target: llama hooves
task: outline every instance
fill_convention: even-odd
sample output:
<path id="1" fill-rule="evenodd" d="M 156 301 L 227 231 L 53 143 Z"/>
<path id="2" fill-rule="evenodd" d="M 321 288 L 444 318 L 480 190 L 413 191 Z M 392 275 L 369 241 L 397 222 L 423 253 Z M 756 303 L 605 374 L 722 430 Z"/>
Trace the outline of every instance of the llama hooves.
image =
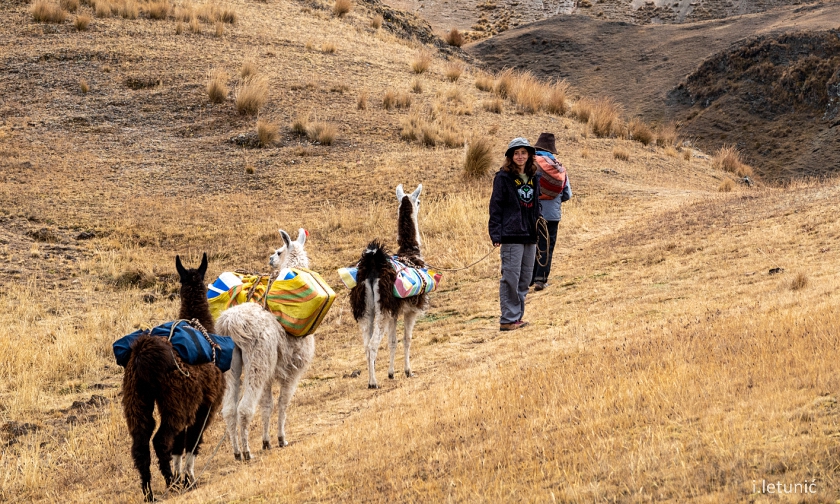
<path id="1" fill-rule="evenodd" d="M 270 441 L 264 440 L 263 441 L 262 449 L 265 450 L 270 450 L 271 448 L 271 446 Z"/>
<path id="2" fill-rule="evenodd" d="M 243 452 L 243 460 L 247 462 L 248 461 L 250 461 L 252 457 L 251 456 L 250 452 L 246 452 Z"/>
<path id="3" fill-rule="evenodd" d="M 184 476 L 183 481 L 183 489 L 186 490 L 190 490 L 195 487 L 196 483 L 196 482 L 193 476 L 192 476 L 188 473 L 187 472 Z"/>
<path id="4" fill-rule="evenodd" d="M 234 453 L 235 460 L 237 461 L 241 461 L 242 460 L 242 456 L 241 453 Z"/>
<path id="5" fill-rule="evenodd" d="M 379 386 L 376 384 L 369 384 L 368 387 L 370 389 L 379 389 Z"/>
<path id="6" fill-rule="evenodd" d="M 278 439 L 279 447 L 282 448 L 288 446 L 288 443 L 283 436 L 279 436 Z"/>
<path id="7" fill-rule="evenodd" d="M 389 379 L 394 379 L 394 375 L 393 373 L 389 373 L 388 376 Z"/>
<path id="8" fill-rule="evenodd" d="M 144 497 L 144 502 L 154 502 L 154 495 L 151 486 L 151 482 L 147 482 L 142 484 L 142 489 Z"/>
<path id="9" fill-rule="evenodd" d="M 411 378 L 416 376 L 412 371 L 408 370 L 406 370 L 405 373 L 406 377 Z"/>

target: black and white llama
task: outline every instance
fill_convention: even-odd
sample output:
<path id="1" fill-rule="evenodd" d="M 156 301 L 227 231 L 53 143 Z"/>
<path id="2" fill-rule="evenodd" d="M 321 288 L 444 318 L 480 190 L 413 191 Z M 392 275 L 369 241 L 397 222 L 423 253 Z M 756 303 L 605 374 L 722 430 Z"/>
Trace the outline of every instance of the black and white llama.
<path id="1" fill-rule="evenodd" d="M 410 351 L 412 333 L 416 320 L 428 308 L 428 294 L 423 294 L 405 298 L 396 297 L 392 291 L 396 278 L 396 272 L 389 259 L 390 254 L 381 242 L 374 240 L 365 249 L 358 264 L 357 282 L 349 294 L 354 317 L 361 329 L 369 373 L 369 388 L 378 388 L 375 373 L 375 362 L 380 343 L 386 331 L 389 337 L 390 361 L 388 375 L 390 379 L 394 379 L 394 362 L 397 342 L 396 327 L 400 314 L 404 317 L 404 329 L 405 375 L 411 378 Z M 423 187 L 420 183 L 413 193 L 406 195 L 401 184 L 395 190 L 399 202 L 398 221 L 398 259 L 409 266 L 421 268 L 425 266 L 421 250 L 421 241 L 418 224 L 419 197 Z"/>

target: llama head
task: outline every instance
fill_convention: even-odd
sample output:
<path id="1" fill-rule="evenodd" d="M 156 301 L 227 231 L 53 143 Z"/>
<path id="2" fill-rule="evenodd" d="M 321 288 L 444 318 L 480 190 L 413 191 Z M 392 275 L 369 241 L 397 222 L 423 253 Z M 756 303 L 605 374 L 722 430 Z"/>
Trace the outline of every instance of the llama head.
<path id="1" fill-rule="evenodd" d="M 176 255 L 176 269 L 179 275 L 180 281 L 183 289 L 184 286 L 203 285 L 205 275 L 208 265 L 208 261 L 206 252 L 202 255 L 202 260 L 200 265 L 197 269 L 185 268 L 182 263 L 179 255 Z"/>
<path id="2" fill-rule="evenodd" d="M 419 197 L 422 190 L 422 184 L 419 184 L 417 188 L 409 195 L 404 192 L 402 184 L 399 184 L 396 189 L 397 198 L 400 203 L 398 213 L 398 243 L 400 247 L 399 255 L 410 254 L 420 256 L 421 239 L 419 231 L 418 220 L 418 216 L 420 201 Z"/>
<path id="3" fill-rule="evenodd" d="M 309 268 L 309 261 L 304 246 L 308 233 L 304 228 L 299 228 L 297 239 L 293 241 L 287 232 L 281 229 L 279 232 L 284 243 L 284 245 L 276 250 L 270 257 L 269 262 L 270 267 L 274 270 L 279 270 L 286 267 L 305 268 Z"/>

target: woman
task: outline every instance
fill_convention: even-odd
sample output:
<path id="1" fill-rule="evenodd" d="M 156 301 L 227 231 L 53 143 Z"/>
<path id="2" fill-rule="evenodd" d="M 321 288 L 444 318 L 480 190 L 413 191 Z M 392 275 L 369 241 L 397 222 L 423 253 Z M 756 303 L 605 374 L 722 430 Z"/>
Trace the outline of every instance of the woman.
<path id="1" fill-rule="evenodd" d="M 511 141 L 505 154 L 505 162 L 495 176 L 489 207 L 489 235 L 495 247 L 500 246 L 502 273 L 500 284 L 500 331 L 516 330 L 528 324 L 523 319 L 525 301 L 532 275 L 537 241 L 536 222 L 540 215 L 538 200 L 540 194 L 539 181 L 534 160 L 535 150 L 525 138 L 518 137 Z"/>

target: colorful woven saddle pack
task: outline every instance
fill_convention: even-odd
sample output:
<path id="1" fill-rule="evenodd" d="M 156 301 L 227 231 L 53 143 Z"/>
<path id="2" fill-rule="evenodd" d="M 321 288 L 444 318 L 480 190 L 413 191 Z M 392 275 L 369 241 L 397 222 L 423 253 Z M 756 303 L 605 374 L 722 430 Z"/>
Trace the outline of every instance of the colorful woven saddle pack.
<path id="1" fill-rule="evenodd" d="M 292 268 L 282 270 L 276 280 L 272 281 L 269 288 L 270 275 L 258 275 L 235 272 L 225 272 L 208 287 L 208 300 L 212 316 L 217 319 L 223 311 L 233 306 L 247 302 L 258 302 L 274 315 L 288 334 L 298 337 L 306 336 L 314 332 L 323 320 L 335 299 L 335 293 L 318 273 L 305 268 Z"/>
<path id="2" fill-rule="evenodd" d="M 416 268 L 408 266 L 398 261 L 395 257 L 390 259 L 392 265 L 397 273 L 396 279 L 392 291 L 395 297 L 402 298 L 406 298 L 423 294 L 433 291 L 441 280 L 441 273 L 427 268 Z M 338 272 L 343 282 L 347 287 L 352 289 L 357 283 L 358 267 L 350 267 L 346 268 L 340 268 Z"/>
<path id="3" fill-rule="evenodd" d="M 139 330 L 127 335 L 113 343 L 113 349 L 117 364 L 124 367 L 128 364 L 132 350 L 132 343 L 142 335 L 158 336 L 169 339 L 175 351 L 184 362 L 195 365 L 214 362 L 219 369 L 224 372 L 230 369 L 233 351 L 235 346 L 233 341 L 230 337 L 213 334 L 206 334 L 201 330 L 194 327 L 186 320 L 179 320 L 169 322 L 150 329 Z"/>

